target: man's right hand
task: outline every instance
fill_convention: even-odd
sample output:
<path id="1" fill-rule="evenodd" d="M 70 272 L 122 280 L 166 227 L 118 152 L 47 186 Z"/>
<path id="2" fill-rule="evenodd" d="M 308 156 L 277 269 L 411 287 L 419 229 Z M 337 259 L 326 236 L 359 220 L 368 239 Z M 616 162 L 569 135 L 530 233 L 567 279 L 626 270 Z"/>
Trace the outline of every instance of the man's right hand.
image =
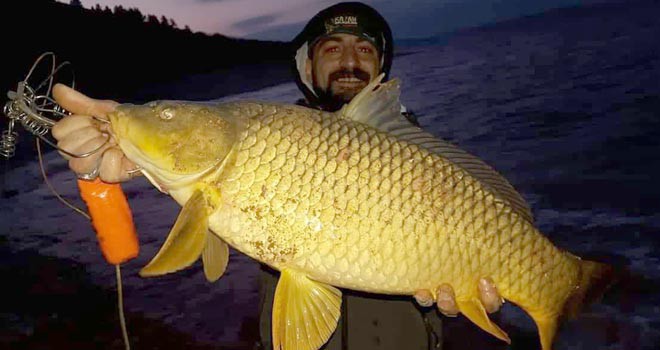
<path id="1" fill-rule="evenodd" d="M 80 155 L 97 150 L 91 155 L 81 158 L 73 157 L 61 151 L 60 154 L 69 161 L 69 166 L 79 177 L 85 177 L 85 175 L 96 174 L 105 182 L 112 183 L 126 181 L 132 177 L 131 170 L 135 169 L 136 165 L 125 157 L 123 153 L 109 134 L 109 124 L 101 121 L 107 120 L 107 114 L 113 110 L 119 104 L 114 101 L 92 99 L 62 84 L 56 84 L 53 89 L 53 95 L 57 103 L 72 114 L 62 119 L 53 126 L 52 135 L 58 142 L 58 147 L 69 153 Z"/>

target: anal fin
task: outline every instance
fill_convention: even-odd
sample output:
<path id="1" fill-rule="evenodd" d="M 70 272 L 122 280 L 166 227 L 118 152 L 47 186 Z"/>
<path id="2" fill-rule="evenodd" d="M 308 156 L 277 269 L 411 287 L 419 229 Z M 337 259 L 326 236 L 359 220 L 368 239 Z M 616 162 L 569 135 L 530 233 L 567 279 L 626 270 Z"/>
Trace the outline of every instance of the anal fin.
<path id="1" fill-rule="evenodd" d="M 202 252 L 203 268 L 206 279 L 210 282 L 216 282 L 224 273 L 228 264 L 229 254 L 228 245 L 220 238 L 210 231 L 207 232 L 206 243 Z"/>
<path id="2" fill-rule="evenodd" d="M 290 349 L 305 350 L 317 350 L 329 339 L 336 327 L 340 315 L 341 299 L 341 291 L 332 286 L 311 280 L 304 274 L 293 270 L 283 269 L 276 289 L 273 307 L 272 324 L 273 349 L 278 350 Z"/>
<path id="3" fill-rule="evenodd" d="M 554 314 L 546 314 L 539 312 L 528 312 L 536 324 L 537 326 L 542 350 L 551 350 L 554 338 L 557 331 L 558 321 L 558 315 Z"/>
<path id="4" fill-rule="evenodd" d="M 511 342 L 510 338 L 505 332 L 489 319 L 486 311 L 480 300 L 476 299 L 462 300 L 457 300 L 457 304 L 460 311 L 462 313 L 471 321 L 485 331 L 498 338 L 510 344 Z"/>

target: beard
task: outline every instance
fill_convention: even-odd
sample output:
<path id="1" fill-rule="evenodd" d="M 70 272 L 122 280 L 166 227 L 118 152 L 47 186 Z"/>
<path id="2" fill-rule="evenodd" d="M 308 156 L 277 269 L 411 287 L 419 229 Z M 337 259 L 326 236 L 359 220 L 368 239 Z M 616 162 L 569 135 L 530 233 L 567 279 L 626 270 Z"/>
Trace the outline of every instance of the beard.
<path id="1" fill-rule="evenodd" d="M 319 98 L 319 103 L 322 108 L 327 111 L 335 111 L 340 109 L 344 104 L 348 103 L 370 82 L 371 78 L 370 74 L 358 68 L 351 70 L 344 69 L 331 73 L 328 78 L 328 89 L 323 89 L 319 88 L 316 80 L 316 76 L 313 76 L 313 82 L 314 90 Z M 353 79 L 350 81 L 340 81 L 340 79 Z"/>

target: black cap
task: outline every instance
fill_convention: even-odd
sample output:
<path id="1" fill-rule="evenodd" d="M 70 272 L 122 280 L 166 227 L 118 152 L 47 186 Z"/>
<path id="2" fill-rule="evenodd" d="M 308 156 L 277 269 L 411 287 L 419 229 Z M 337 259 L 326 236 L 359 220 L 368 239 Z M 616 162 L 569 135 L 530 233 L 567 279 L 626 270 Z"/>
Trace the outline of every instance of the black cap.
<path id="1" fill-rule="evenodd" d="M 342 3 L 329 8 L 316 15 L 308 24 L 308 33 L 307 42 L 311 51 L 313 47 L 321 38 L 339 33 L 351 34 L 365 39 L 371 42 L 378 49 L 379 54 L 383 54 L 384 44 L 383 27 L 384 19 L 374 10 L 367 6 L 359 3 Z"/>
<path id="2" fill-rule="evenodd" d="M 329 7 L 321 11 L 312 18 L 292 42 L 294 50 L 294 69 L 296 73 L 296 81 L 308 100 L 313 104 L 318 103 L 316 94 L 310 90 L 311 83 L 303 80 L 304 74 L 301 70 L 301 59 L 299 50 L 303 49 L 304 45 L 308 45 L 306 55 L 310 56 L 314 45 L 322 38 L 333 34 L 342 33 L 352 34 L 370 41 L 378 50 L 381 60 L 381 72 L 386 74 L 383 81 L 387 80 L 392 63 L 393 49 L 393 40 L 391 30 L 386 20 L 373 8 L 365 4 L 357 2 L 342 2 Z"/>

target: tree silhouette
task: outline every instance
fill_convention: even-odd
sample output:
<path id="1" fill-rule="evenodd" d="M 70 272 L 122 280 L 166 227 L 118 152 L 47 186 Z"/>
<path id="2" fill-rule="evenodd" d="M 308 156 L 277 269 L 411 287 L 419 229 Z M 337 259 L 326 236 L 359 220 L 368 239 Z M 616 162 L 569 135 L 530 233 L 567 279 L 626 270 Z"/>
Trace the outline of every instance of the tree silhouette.
<path id="1" fill-rule="evenodd" d="M 147 14 L 147 21 L 146 21 L 148 25 L 154 27 L 158 27 L 160 24 L 159 19 L 154 15 L 149 14 L 148 16 Z"/>
<path id="2" fill-rule="evenodd" d="M 113 13 L 117 15 L 122 15 L 125 11 L 122 5 L 116 5 L 114 8 L 114 9 Z"/>
<path id="3" fill-rule="evenodd" d="M 145 16 L 136 8 L 130 8 L 128 9 L 127 9 L 124 15 L 127 20 L 130 21 L 142 23 L 145 19 Z"/>
<path id="4" fill-rule="evenodd" d="M 163 15 L 162 17 L 161 15 L 160 22 L 161 26 L 165 27 L 169 27 L 170 26 L 169 21 L 169 19 Z"/>
<path id="5" fill-rule="evenodd" d="M 91 95 L 121 100 L 129 98 L 142 87 L 176 80 L 188 75 L 228 69 L 233 66 L 268 63 L 287 68 L 276 71 L 288 73 L 289 47 L 284 43 L 278 43 L 229 38 L 220 34 L 210 35 L 200 32 L 193 32 L 187 25 L 180 29 L 174 20 L 167 17 L 141 13 L 138 9 L 121 6 L 110 7 L 95 4 L 90 10 L 78 5 L 80 1 L 26 0 L 13 2 L 21 11 L 0 11 L 1 23 L 8 23 L 16 13 L 31 13 L 31 25 L 23 27 L 21 34 L 25 37 L 37 37 L 41 40 L 25 40 L 21 49 L 5 57 L 0 69 L 11 67 L 0 72 L 2 77 L 9 76 L 0 81 L 0 91 L 7 91 L 14 82 L 23 79 L 23 72 L 13 68 L 25 66 L 25 62 L 31 62 L 45 50 L 44 43 L 48 43 L 47 49 L 56 53 L 58 61 L 71 61 L 75 70 L 77 86 Z M 164 44 L 171 48 L 165 56 L 157 48 Z M 83 35 L 91 36 L 95 40 L 85 40 Z M 268 72 L 263 78 L 269 80 L 272 73 Z"/>

